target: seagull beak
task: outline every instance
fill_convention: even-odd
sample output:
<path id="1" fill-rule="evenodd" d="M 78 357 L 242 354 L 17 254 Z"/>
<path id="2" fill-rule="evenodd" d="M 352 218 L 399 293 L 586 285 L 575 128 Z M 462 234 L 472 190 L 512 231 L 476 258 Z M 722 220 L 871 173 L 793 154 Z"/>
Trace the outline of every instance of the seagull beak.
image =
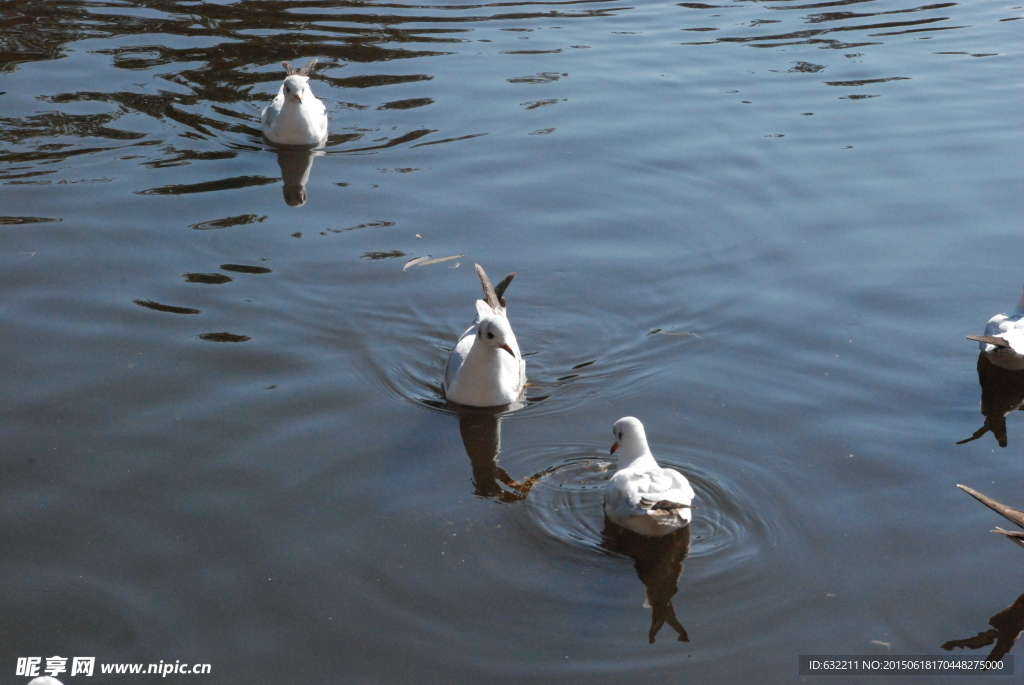
<path id="1" fill-rule="evenodd" d="M 515 358 L 516 357 L 515 353 L 507 342 L 500 347 L 505 350 L 511 355 Z"/>
<path id="2" fill-rule="evenodd" d="M 610 453 L 610 454 L 614 454 L 619 448 L 619 444 L 616 442 L 611 446 Z"/>
<path id="3" fill-rule="evenodd" d="M 294 97 L 295 97 L 295 100 L 300 103 L 302 102 L 300 93 L 297 92 Z"/>

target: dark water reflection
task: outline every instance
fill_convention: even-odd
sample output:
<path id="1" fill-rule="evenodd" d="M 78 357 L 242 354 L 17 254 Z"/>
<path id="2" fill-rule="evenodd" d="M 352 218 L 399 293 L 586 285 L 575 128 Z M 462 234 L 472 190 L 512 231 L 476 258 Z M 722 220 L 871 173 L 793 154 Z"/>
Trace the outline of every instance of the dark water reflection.
<path id="1" fill-rule="evenodd" d="M 1006 450 L 980 438 L 954 445 L 978 426 L 973 347 L 963 344 L 996 299 L 1020 284 L 1019 79 L 1019 7 L 994 3 L 626 3 L 605 1 L 412 4 L 336 1 L 83 3 L 21 0 L 0 4 L 0 531 L 0 667 L 27 656 L 96 656 L 99 663 L 190 660 L 233 682 L 476 683 L 789 682 L 799 654 L 935 653 L 948 638 L 977 631 L 979 607 L 1001 607 L 1015 591 L 977 578 L 1018 561 L 1016 547 L 984 534 L 992 514 L 952 489 L 958 481 L 1006 494 L 1024 489 L 1024 424 L 1004 417 L 1021 403 L 1021 380 L 977 359 L 985 426 Z M 438 390 L 447 353 L 480 286 L 465 271 L 476 262 L 516 275 L 515 324 L 530 380 L 525 407 L 499 414 L 452 412 Z M 654 453 L 694 483 L 698 513 L 683 539 L 632 545 L 605 530 L 600 498 L 614 465 L 607 457 L 607 427 L 621 415 L 638 415 L 656 437 Z M 261 138 L 257 117 L 280 83 L 280 61 L 320 60 L 311 87 L 328 108 L 331 135 L 320 151 L 277 151 Z"/>
<path id="2" fill-rule="evenodd" d="M 1000 660 L 1011 651 L 1020 634 L 1024 629 L 1024 595 L 1020 595 L 1012 604 L 993 615 L 988 622 L 994 628 L 977 633 L 974 637 L 948 641 L 942 644 L 942 649 L 949 651 L 959 648 L 968 649 L 980 649 L 995 644 L 985 661 L 996 661 Z"/>
<path id="3" fill-rule="evenodd" d="M 691 532 L 690 525 L 661 538 L 650 538 L 638 535 L 611 522 L 606 519 L 603 534 L 605 549 L 630 557 L 634 562 L 634 567 L 646 590 L 645 608 L 651 608 L 652 616 L 648 639 L 651 644 L 655 643 L 657 634 L 666 623 L 676 632 L 678 641 L 689 642 L 688 634 L 678 619 L 672 601 L 678 590 L 678 583 L 683 570 L 683 562 L 689 550 Z"/>
<path id="4" fill-rule="evenodd" d="M 977 363 L 978 378 L 982 389 L 980 412 L 986 417 L 983 425 L 969 438 L 957 443 L 962 444 L 978 439 L 988 432 L 992 432 L 1000 447 L 1006 447 L 1008 443 L 1006 419 L 1011 412 L 1021 409 L 1024 404 L 1024 370 L 1004 368 L 992 362 L 988 353 L 980 352 Z"/>
<path id="5" fill-rule="evenodd" d="M 988 622 L 994 628 L 977 633 L 974 637 L 947 641 L 941 645 L 942 649 L 949 651 L 959 648 L 972 649 L 980 649 L 996 643 L 992 650 L 986 658 L 987 661 L 998 661 L 1011 651 L 1024 627 L 1024 594 L 1009 606 L 993 615 Z M 1024 512 L 1005 505 L 961 484 L 959 487 L 1019 527 L 1024 527 Z M 1019 531 L 1006 531 L 998 527 L 993 532 L 1001 533 L 1020 546 L 1024 548 L 1024 534 Z"/>
<path id="6" fill-rule="evenodd" d="M 282 175 L 284 200 L 289 206 L 299 207 L 306 203 L 307 199 L 306 187 L 315 157 L 324 153 L 313 150 L 290 150 L 280 149 L 277 153 Z"/>
<path id="7" fill-rule="evenodd" d="M 501 449 L 501 412 L 465 407 L 459 407 L 459 429 L 467 455 L 472 467 L 474 494 L 480 497 L 491 498 L 504 502 L 515 502 L 526 498 L 536 476 L 516 482 L 496 461 Z"/>

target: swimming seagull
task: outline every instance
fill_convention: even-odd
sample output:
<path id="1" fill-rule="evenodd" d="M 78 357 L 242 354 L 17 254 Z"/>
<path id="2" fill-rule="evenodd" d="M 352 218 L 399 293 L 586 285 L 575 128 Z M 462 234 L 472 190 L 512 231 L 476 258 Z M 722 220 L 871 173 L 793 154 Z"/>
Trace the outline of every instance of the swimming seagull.
<path id="1" fill-rule="evenodd" d="M 1005 505 L 966 486 L 958 484 L 957 487 L 966 492 L 1019 527 L 1024 529 L 1024 512 Z M 990 532 L 1004 535 L 1017 544 L 1024 547 L 1024 532 L 1018 531 L 1008 531 L 997 527 Z"/>
<path id="2" fill-rule="evenodd" d="M 1022 293 L 1013 315 L 998 314 L 989 320 L 983 336 L 966 336 L 971 340 L 977 341 L 982 352 L 988 353 L 991 360 L 997 365 L 1003 368 L 1018 369 L 1024 368 L 1024 293 Z"/>
<path id="3" fill-rule="evenodd" d="M 634 417 L 623 417 L 615 423 L 613 429 L 616 440 L 611 449 L 611 453 L 619 452 L 619 469 L 610 480 L 605 492 L 604 511 L 610 521 L 639 534 L 651 537 L 661 537 L 689 525 L 692 515 L 694 492 L 686 478 L 677 471 L 659 467 L 650 451 L 642 423 Z"/>
<path id="4" fill-rule="evenodd" d="M 295 69 L 287 62 L 282 62 L 287 74 L 274 100 L 262 111 L 261 122 L 262 130 L 267 139 L 273 143 L 283 145 L 312 146 L 318 144 L 327 137 L 328 121 L 325 105 L 313 95 L 308 85 L 309 75 L 318 60 L 315 59 L 300 69 Z"/>
<path id="5" fill-rule="evenodd" d="M 509 274 L 494 288 L 478 263 L 475 267 L 483 287 L 484 299 L 476 301 L 477 316 L 472 325 L 463 333 L 449 357 L 442 387 L 447 400 L 467 406 L 488 407 L 512 404 L 521 398 L 525 384 L 525 364 L 506 314 L 506 301 L 503 295 L 516 273 Z"/>

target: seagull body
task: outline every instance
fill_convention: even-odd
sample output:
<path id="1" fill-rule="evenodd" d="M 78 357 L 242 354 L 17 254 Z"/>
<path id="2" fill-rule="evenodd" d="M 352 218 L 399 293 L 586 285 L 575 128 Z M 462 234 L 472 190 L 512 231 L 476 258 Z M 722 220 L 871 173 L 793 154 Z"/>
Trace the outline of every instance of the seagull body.
<path id="1" fill-rule="evenodd" d="M 991 361 L 1000 367 L 1015 370 L 1024 369 L 1024 293 L 1022 293 L 1013 315 L 998 314 L 990 319 L 987 324 L 983 336 L 968 336 L 968 339 L 978 341 L 980 350 L 988 355 Z"/>
<path id="2" fill-rule="evenodd" d="M 288 74 L 281 86 L 274 100 L 262 111 L 261 120 L 262 131 L 267 139 L 273 143 L 281 145 L 314 146 L 322 142 L 327 137 L 328 121 L 325 105 L 313 95 L 308 85 L 309 75 L 318 60 L 314 60 L 297 71 L 288 62 L 282 62 Z"/>
<path id="3" fill-rule="evenodd" d="M 481 266 L 475 265 L 483 286 L 486 298 L 476 301 L 477 316 L 472 325 L 462 334 L 448 359 L 443 386 L 446 399 L 459 404 L 478 407 L 492 407 L 512 404 L 521 398 L 525 385 L 525 365 L 514 334 L 507 318 L 503 294 L 515 273 L 508 276 L 494 289 Z"/>
<path id="4" fill-rule="evenodd" d="M 610 480 L 605 492 L 604 511 L 609 520 L 618 525 L 644 536 L 661 537 L 687 526 L 692 518 L 694 491 L 685 477 L 677 471 L 660 467 L 650 451 L 642 423 L 634 417 L 625 417 L 616 422 L 613 428 L 616 440 L 611 449 L 612 453 L 619 452 L 619 469 Z"/>

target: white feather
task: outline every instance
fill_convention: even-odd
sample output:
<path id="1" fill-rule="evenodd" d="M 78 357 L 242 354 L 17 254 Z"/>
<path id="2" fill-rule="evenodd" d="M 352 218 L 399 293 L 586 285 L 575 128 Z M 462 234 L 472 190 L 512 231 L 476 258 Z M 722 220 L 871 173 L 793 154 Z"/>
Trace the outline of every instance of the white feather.
<path id="1" fill-rule="evenodd" d="M 308 85 L 309 77 L 299 74 L 289 74 L 281 85 L 275 99 L 262 111 L 261 122 L 262 130 L 267 139 L 276 144 L 285 145 L 310 146 L 317 145 L 326 139 L 328 128 L 328 121 L 325 105 L 314 96 Z"/>
<path id="2" fill-rule="evenodd" d="M 462 334 L 448 359 L 443 386 L 446 399 L 459 404 L 480 407 L 502 406 L 517 402 L 522 396 L 525 385 L 525 365 L 515 335 L 507 318 L 505 307 L 494 308 L 483 300 L 476 300 L 477 315 L 472 325 Z M 490 284 L 486 282 L 485 291 Z"/>
<path id="3" fill-rule="evenodd" d="M 613 429 L 617 440 L 613 449 L 619 451 L 619 469 L 610 480 L 605 492 L 604 509 L 609 521 L 644 536 L 661 537 L 688 525 L 692 517 L 691 504 L 695 494 L 687 479 L 677 471 L 660 467 L 650 451 L 642 423 L 634 417 L 625 417 L 616 422 Z M 682 506 L 654 510 L 653 506 L 663 501 Z"/>
<path id="4" fill-rule="evenodd" d="M 1019 370 L 1024 369 L 1024 292 L 1019 300 L 1014 315 L 998 314 L 990 319 L 986 326 L 984 335 L 1002 338 L 1009 344 L 1010 348 L 1001 347 L 983 342 L 979 342 L 979 347 L 981 351 L 986 353 L 990 360 L 999 367 L 1011 370 Z"/>

